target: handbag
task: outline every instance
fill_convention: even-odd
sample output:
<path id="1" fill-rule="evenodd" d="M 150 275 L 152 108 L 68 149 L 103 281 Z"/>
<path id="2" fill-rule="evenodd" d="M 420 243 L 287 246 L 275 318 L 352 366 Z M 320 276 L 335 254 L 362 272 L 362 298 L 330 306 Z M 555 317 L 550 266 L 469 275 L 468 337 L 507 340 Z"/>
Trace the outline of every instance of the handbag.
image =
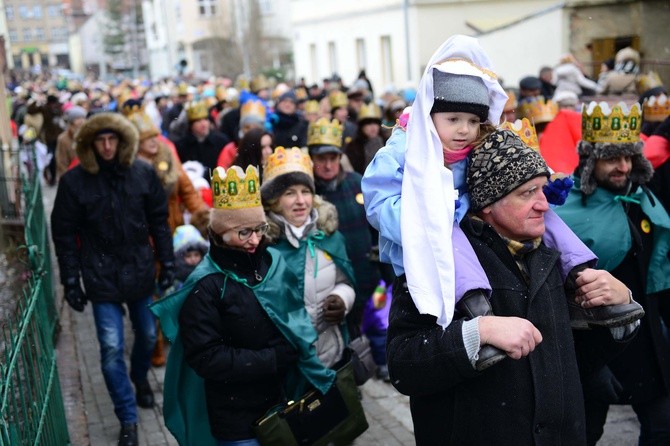
<path id="1" fill-rule="evenodd" d="M 298 400 L 273 408 L 254 424 L 254 430 L 259 443 L 264 446 L 300 446 L 305 445 L 324 446 L 328 445 L 341 446 L 348 445 L 368 428 L 368 423 L 358 396 L 358 390 L 354 380 L 352 364 L 349 359 L 337 372 L 336 380 L 324 396 L 317 390 L 309 391 Z"/>
<path id="2" fill-rule="evenodd" d="M 367 337 L 362 335 L 351 340 L 347 348 L 351 351 L 351 359 L 353 370 L 354 380 L 357 386 L 361 386 L 371 378 L 375 373 L 377 366 L 374 361 L 369 341 Z"/>

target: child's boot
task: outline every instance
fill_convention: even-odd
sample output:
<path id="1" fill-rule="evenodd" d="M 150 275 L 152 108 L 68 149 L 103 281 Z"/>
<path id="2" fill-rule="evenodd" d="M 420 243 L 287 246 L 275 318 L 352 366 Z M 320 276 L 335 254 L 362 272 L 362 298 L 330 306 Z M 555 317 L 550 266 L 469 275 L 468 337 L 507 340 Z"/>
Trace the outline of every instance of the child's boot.
<path id="1" fill-rule="evenodd" d="M 579 272 L 585 268 L 576 267 L 571 270 L 566 280 L 566 294 L 568 302 L 569 311 L 571 326 L 574 329 L 588 329 L 593 326 L 610 327 L 608 328 L 624 326 L 642 318 L 645 313 L 643 307 L 638 303 L 631 299 L 631 303 L 627 304 L 613 305 L 606 305 L 590 308 L 584 308 L 574 301 L 577 287 L 576 280 Z"/>
<path id="2" fill-rule="evenodd" d="M 494 315 L 489 301 L 485 294 L 480 290 L 474 290 L 465 294 L 460 301 L 456 303 L 455 307 L 458 312 L 470 319 L 480 316 Z M 501 361 L 507 357 L 506 353 L 496 347 L 487 344 L 482 346 L 479 351 L 478 358 L 475 363 L 475 369 L 479 371 L 484 370 Z"/>

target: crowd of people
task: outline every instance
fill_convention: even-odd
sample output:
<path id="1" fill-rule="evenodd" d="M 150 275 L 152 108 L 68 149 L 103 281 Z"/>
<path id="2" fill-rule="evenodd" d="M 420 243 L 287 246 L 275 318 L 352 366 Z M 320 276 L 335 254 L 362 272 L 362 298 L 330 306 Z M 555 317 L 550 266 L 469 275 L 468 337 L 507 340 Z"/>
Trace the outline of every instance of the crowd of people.
<path id="1" fill-rule="evenodd" d="M 518 88 L 505 87 L 476 38 L 453 35 L 432 56 L 416 89 L 374 91 L 363 70 L 349 87 L 336 74 L 318 84 L 272 82 L 260 75 L 248 80 L 214 79 L 194 85 L 173 81 L 78 85 L 59 90 L 39 82 L 14 87 L 12 117 L 20 140 L 42 147 L 45 184 L 57 187 L 51 227 L 66 303 L 81 313 L 91 303 L 100 350 L 100 365 L 120 424 L 119 445 L 137 445 L 138 408 L 154 407 L 154 391 L 146 380 L 150 367 L 166 367 L 164 410 L 167 426 L 181 444 L 259 445 L 254 424 L 272 408 L 312 389 L 327 394 L 355 339 L 369 340 L 378 378 L 409 396 L 417 444 L 596 444 L 602 435 L 609 404 L 630 404 L 640 420 L 640 445 L 670 444 L 670 201 L 670 101 L 657 75 L 641 73 L 639 52 L 623 47 L 592 81 L 572 54 L 520 81 Z M 129 370 L 124 358 L 124 316 L 128 314 L 135 334 Z M 636 93 L 637 97 L 583 105 L 582 99 L 593 94 L 623 95 Z"/>

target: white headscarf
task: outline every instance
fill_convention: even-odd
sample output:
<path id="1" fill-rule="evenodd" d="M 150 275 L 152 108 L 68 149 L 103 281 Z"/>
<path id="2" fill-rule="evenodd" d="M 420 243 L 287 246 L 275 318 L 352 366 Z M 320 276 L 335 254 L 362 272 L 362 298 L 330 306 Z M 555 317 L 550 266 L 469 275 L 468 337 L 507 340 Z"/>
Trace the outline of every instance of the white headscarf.
<path id="1" fill-rule="evenodd" d="M 491 62 L 475 38 L 459 35 L 455 35 L 448 39 L 431 57 L 419 85 L 407 127 L 405 164 L 402 187 L 401 232 L 403 251 L 403 262 L 409 290 L 419 313 L 435 315 L 440 326 L 447 327 L 453 318 L 455 300 L 454 265 L 452 241 L 455 201 L 457 197 L 451 171 L 444 167 L 442 145 L 430 116 L 434 100 L 432 70 L 437 69 L 448 73 L 477 76 L 483 80 L 489 92 L 489 122 L 498 125 L 507 97 L 492 68 Z"/>

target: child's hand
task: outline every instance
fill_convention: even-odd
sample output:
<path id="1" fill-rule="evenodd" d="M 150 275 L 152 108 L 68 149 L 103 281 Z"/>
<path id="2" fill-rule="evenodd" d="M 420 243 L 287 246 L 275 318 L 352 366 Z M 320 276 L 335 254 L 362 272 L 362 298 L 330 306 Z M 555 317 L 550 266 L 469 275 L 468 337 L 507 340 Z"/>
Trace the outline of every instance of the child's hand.
<path id="1" fill-rule="evenodd" d="M 543 190 L 549 203 L 555 205 L 561 205 L 565 203 L 570 190 L 574 184 L 574 182 L 570 177 L 564 176 L 552 176 L 549 182 L 544 186 Z"/>

